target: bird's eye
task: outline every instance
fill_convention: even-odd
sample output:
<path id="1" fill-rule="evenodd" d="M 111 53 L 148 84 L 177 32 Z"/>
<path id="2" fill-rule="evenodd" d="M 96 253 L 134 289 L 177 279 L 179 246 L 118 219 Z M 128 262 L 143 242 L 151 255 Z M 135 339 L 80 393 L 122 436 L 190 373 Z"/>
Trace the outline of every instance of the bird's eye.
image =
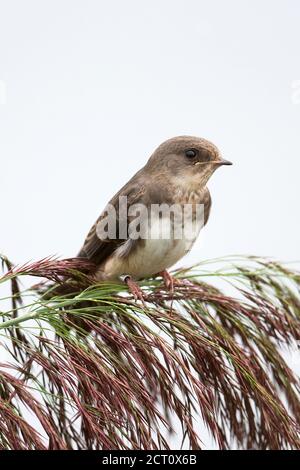
<path id="1" fill-rule="evenodd" d="M 198 154 L 198 150 L 196 149 L 189 149 L 185 151 L 185 156 L 190 159 L 191 159 L 195 158 Z"/>

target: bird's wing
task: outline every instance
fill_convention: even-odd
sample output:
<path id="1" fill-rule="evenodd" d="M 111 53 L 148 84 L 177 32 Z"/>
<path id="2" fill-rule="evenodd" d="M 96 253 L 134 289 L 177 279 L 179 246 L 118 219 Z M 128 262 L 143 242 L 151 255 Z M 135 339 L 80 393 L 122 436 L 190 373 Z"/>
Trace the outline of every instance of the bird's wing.
<path id="1" fill-rule="evenodd" d="M 99 223 L 104 223 L 104 219 L 108 220 L 107 218 L 108 214 L 107 207 L 105 209 L 92 227 L 87 236 L 82 248 L 77 256 L 80 257 L 87 258 L 98 265 L 106 259 L 119 247 L 125 243 L 128 238 L 128 234 L 124 235 L 119 233 L 119 228 L 121 224 L 127 228 L 128 224 L 127 209 L 124 217 L 119 211 L 119 197 L 123 196 L 127 198 L 124 203 L 128 207 L 127 208 L 134 204 L 143 202 L 143 197 L 145 194 L 145 186 L 141 184 L 134 185 L 129 183 L 117 193 L 109 203 L 115 208 L 116 218 L 115 223 L 116 221 L 116 238 L 113 239 L 101 237 L 101 232 L 99 235 Z M 130 240 L 129 250 L 126 250 L 126 255 L 133 249 L 137 241 L 138 240 Z"/>

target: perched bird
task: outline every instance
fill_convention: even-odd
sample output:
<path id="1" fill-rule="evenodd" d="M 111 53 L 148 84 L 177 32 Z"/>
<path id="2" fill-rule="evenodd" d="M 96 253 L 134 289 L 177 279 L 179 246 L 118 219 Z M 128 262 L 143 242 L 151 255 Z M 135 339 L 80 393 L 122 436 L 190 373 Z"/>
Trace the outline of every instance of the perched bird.
<path id="1" fill-rule="evenodd" d="M 144 167 L 133 176 L 128 182 L 111 200 L 89 232 L 78 257 L 87 258 L 97 265 L 96 280 L 125 281 L 135 298 L 142 298 L 142 292 L 136 281 L 161 274 L 167 287 L 173 290 L 174 280 L 167 271 L 190 250 L 201 228 L 208 220 L 211 204 L 211 197 L 206 185 L 213 172 L 221 165 L 232 165 L 229 161 L 223 159 L 215 145 L 200 137 L 180 136 L 165 141 L 154 152 Z M 151 209 L 162 205 L 165 209 L 174 205 L 183 208 L 186 204 L 193 208 L 188 222 L 195 221 L 196 215 L 196 207 L 204 207 L 202 222 L 196 221 L 197 227 L 195 232 L 189 239 L 184 234 L 178 237 L 174 236 L 174 229 L 185 228 L 186 218 L 178 219 L 174 214 L 170 223 L 171 231 L 163 233 L 171 214 L 166 210 L 152 214 Z M 144 217 L 140 219 L 140 232 L 146 236 L 132 236 L 134 231 L 131 227 L 137 228 L 134 215 L 130 210 L 136 206 L 145 208 Z M 113 236 L 108 236 L 103 230 L 103 224 L 107 226 L 111 222 L 113 229 Z M 125 206 L 126 211 L 120 205 L 120 200 Z"/>

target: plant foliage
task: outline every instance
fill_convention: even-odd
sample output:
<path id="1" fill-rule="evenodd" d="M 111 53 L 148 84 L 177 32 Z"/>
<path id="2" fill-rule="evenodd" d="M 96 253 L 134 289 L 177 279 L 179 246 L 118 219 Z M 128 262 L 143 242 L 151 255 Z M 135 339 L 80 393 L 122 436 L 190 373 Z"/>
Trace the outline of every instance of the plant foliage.
<path id="1" fill-rule="evenodd" d="M 194 268 L 174 272 L 175 277 L 186 280 L 171 293 L 164 286 L 161 279 L 144 280 L 141 284 L 147 298 L 145 305 L 135 301 L 124 286 L 105 283 L 94 284 L 90 274 L 92 266 L 78 259 L 60 260 L 50 258 L 16 268 L 2 255 L 3 274 L 0 280 L 0 288 L 11 285 L 11 294 L 0 299 L 0 335 L 1 360 L 0 371 L 0 449 L 169 449 L 174 431 L 182 436 L 182 446 L 194 449 L 202 448 L 199 421 L 204 423 L 219 448 L 266 449 L 299 449 L 300 381 L 286 363 L 284 351 L 296 348 L 300 337 L 300 274 L 275 262 L 257 257 L 235 258 L 203 262 Z M 48 280 L 29 289 L 20 289 L 20 279 L 25 276 L 37 276 Z"/>

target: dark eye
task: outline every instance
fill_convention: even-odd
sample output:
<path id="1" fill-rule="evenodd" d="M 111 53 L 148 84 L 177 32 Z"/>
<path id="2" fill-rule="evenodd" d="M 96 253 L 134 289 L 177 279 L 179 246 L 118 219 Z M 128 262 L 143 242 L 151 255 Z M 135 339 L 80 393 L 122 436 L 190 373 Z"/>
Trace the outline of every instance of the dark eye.
<path id="1" fill-rule="evenodd" d="M 190 159 L 195 158 L 198 154 L 199 153 L 197 149 L 189 149 L 185 151 L 185 156 Z"/>

